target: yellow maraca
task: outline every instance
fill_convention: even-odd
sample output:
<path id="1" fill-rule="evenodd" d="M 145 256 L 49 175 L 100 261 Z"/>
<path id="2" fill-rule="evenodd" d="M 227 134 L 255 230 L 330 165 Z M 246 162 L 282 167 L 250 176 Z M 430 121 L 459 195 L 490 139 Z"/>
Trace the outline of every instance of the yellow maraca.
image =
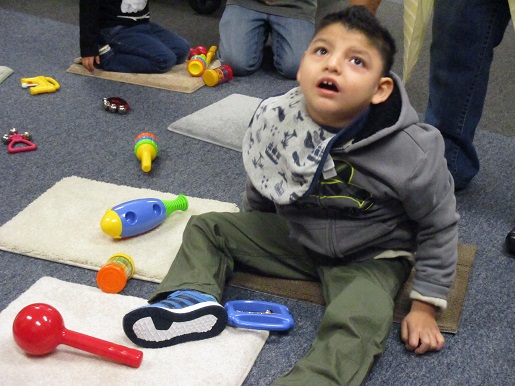
<path id="1" fill-rule="evenodd" d="M 150 172 L 152 165 L 152 161 L 157 157 L 158 153 L 157 138 L 152 134 L 148 132 L 145 132 L 138 135 L 135 140 L 134 152 L 137 158 L 137 159 L 141 161 L 141 167 L 144 172 Z"/>

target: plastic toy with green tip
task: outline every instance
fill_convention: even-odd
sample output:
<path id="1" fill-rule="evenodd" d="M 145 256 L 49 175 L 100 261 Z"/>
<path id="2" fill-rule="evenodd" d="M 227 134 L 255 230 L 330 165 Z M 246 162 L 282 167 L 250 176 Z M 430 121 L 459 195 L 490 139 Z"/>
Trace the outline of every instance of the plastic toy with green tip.
<path id="1" fill-rule="evenodd" d="M 188 209 L 188 201 L 185 195 L 179 195 L 175 200 L 163 200 L 155 198 L 143 198 L 125 202 L 107 210 L 100 222 L 100 226 L 103 232 L 112 237 L 118 239 L 136 236 L 146 232 L 158 226 L 172 213 L 178 210 L 185 211 Z"/>

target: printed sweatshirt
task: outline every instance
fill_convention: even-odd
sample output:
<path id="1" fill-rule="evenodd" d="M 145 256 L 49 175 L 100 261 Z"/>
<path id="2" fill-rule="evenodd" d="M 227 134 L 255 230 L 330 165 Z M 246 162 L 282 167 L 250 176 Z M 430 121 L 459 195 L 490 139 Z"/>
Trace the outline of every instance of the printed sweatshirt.
<path id="1" fill-rule="evenodd" d="M 242 154 L 247 175 L 246 188 L 243 201 L 244 209 L 276 212 L 289 222 L 290 236 L 309 249 L 344 262 L 403 256 L 413 259 L 416 272 L 411 298 L 425 301 L 442 308 L 447 306 L 447 296 L 456 273 L 458 232 L 456 205 L 453 180 L 448 170 L 444 156 L 444 143 L 440 133 L 436 128 L 420 122 L 398 77 L 392 73 L 395 85 L 392 95 L 383 103 L 371 106 L 362 122 L 353 122 L 361 126 L 352 139 L 325 141 L 327 146 L 313 146 L 313 135 L 297 123 L 300 119 L 314 123 L 306 112 L 300 89 L 264 100 L 257 109 L 245 135 Z M 298 198 L 295 194 L 287 201 L 278 198 L 284 187 L 295 185 L 299 181 L 308 181 L 309 186 Z M 302 152 L 287 143 L 295 130 L 295 136 L 303 140 L 296 145 L 310 147 L 314 155 L 298 159 Z M 307 167 L 306 179 L 297 166 L 308 165 L 310 160 L 321 162 L 313 173 L 313 167 Z M 285 184 L 265 183 L 276 173 L 280 174 Z M 277 160 L 284 161 L 286 170 L 277 171 Z M 324 131 L 335 131 L 330 128 L 319 128 L 323 139 Z M 261 156 L 256 159 L 256 146 L 261 148 Z M 299 100 L 292 103 L 293 95 L 299 95 Z M 287 173 L 296 166 L 296 173 Z"/>

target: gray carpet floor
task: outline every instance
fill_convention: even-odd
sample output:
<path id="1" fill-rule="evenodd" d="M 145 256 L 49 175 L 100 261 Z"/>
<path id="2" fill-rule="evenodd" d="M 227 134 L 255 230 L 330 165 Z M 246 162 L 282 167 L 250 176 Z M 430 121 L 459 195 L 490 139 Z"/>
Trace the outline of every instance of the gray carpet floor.
<path id="1" fill-rule="evenodd" d="M 73 175 L 107 182 L 239 203 L 244 176 L 240 153 L 169 132 L 167 128 L 170 123 L 234 93 L 262 98 L 283 92 L 294 86 L 295 82 L 282 79 L 268 65 L 254 75 L 213 88 L 205 87 L 190 95 L 68 74 L 64 71 L 78 54 L 78 1 L 64 0 L 16 1 L 0 0 L 0 65 L 12 68 L 16 72 L 0 85 L 0 134 L 5 134 L 13 127 L 32 133 L 38 151 L 8 155 L 4 145 L 0 149 L 0 225 L 5 223 L 63 177 Z M 386 351 L 365 381 L 366 385 L 507 385 L 515 383 L 514 293 L 515 261 L 504 249 L 504 237 L 515 226 L 514 161 L 515 138 L 513 78 L 514 33 L 510 24 L 504 42 L 496 51 L 486 106 L 476 140 L 482 168 L 470 188 L 457 195 L 460 216 L 460 242 L 478 245 L 478 250 L 458 333 L 446 336 L 446 348 L 441 352 L 418 357 L 405 351 L 399 337 L 399 326 L 395 324 L 388 339 Z M 272 334 L 247 378 L 245 385 L 268 385 L 306 353 L 315 334 L 323 309 L 315 305 L 228 287 L 226 299 L 251 298 L 278 301 L 289 306 L 296 320 L 296 329 L 285 335 Z M 0 251 L 0 309 L 4 308 L 43 275 L 65 280 L 95 286 L 95 272 Z M 152 4 L 153 19 L 185 35 L 194 46 L 217 44 L 217 25 L 221 12 L 206 16 L 196 15 L 186 1 L 154 0 Z M 158 136 L 160 155 L 149 174 L 142 173 L 132 152 L 133 140 L 141 131 L 151 131 Z M 418 67 L 408 85 L 411 101 L 422 115 L 427 98 L 427 43 Z M 33 96 L 19 86 L 20 77 L 51 76 L 61 83 L 58 93 Z M 384 1 L 378 15 L 394 34 L 401 49 L 402 5 L 397 1 Z M 127 115 L 108 114 L 99 105 L 105 96 L 120 96 L 128 100 L 134 110 Z M 156 289 L 156 284 L 131 279 L 122 293 L 146 298 Z M 401 73 L 402 49 L 396 60 L 395 71 Z M 321 1 L 321 9 L 331 9 L 335 6 Z"/>

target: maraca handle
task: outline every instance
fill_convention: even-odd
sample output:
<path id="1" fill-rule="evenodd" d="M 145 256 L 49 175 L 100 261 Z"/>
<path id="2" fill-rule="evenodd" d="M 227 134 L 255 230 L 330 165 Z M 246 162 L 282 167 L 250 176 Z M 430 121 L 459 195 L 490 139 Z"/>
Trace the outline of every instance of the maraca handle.
<path id="1" fill-rule="evenodd" d="M 141 160 L 142 170 L 146 172 L 148 172 L 151 170 L 152 164 L 152 159 L 151 155 L 149 151 L 143 151 L 142 155 L 141 156 Z"/>
<path id="2" fill-rule="evenodd" d="M 116 362 L 124 364 L 136 368 L 140 366 L 143 358 L 143 352 L 139 350 L 130 348 L 77 332 L 66 329 L 65 328 L 62 335 L 62 340 L 60 343 L 97 355 L 110 359 Z"/>

